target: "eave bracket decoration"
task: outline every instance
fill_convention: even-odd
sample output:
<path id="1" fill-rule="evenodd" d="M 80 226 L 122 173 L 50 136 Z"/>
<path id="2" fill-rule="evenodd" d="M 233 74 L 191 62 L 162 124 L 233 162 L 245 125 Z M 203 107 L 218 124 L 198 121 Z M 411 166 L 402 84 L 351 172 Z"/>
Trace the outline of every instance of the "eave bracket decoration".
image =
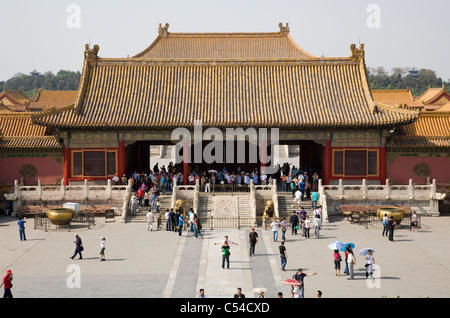
<path id="1" fill-rule="evenodd" d="M 352 54 L 351 56 L 352 62 L 356 62 L 358 63 L 364 60 L 365 55 L 364 44 L 360 44 L 360 48 L 358 49 L 355 44 L 351 44 L 350 49 Z"/>

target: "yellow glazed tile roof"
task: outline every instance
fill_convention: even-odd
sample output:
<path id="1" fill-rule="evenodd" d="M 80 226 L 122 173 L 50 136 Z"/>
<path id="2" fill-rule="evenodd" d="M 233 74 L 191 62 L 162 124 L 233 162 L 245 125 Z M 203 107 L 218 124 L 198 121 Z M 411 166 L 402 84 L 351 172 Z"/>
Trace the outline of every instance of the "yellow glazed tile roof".
<path id="1" fill-rule="evenodd" d="M 0 130 L 2 135 L 6 137 L 31 136 L 33 137 L 38 136 L 42 136 L 46 135 L 47 128 L 37 125 L 33 124 L 30 117 L 30 113 L 22 112 L 18 113 L 14 112 L 4 113 L 0 114 Z"/>
<path id="2" fill-rule="evenodd" d="M 5 150 L 9 150 L 9 151 L 13 150 L 32 149 L 62 149 L 62 146 L 54 136 L 41 136 L 37 137 L 6 137 L 0 138 L 0 149 Z"/>
<path id="3" fill-rule="evenodd" d="M 18 113 L 16 112 L 11 112 L 9 113 L 4 113 L 0 114 L 0 149 L 7 151 L 13 151 L 16 149 L 58 149 L 62 147 L 55 136 L 49 135 L 47 127 L 37 125 L 33 124 L 30 117 L 31 113 L 23 112 Z"/>
<path id="4" fill-rule="evenodd" d="M 305 51 L 296 44 L 290 36 L 288 26 L 279 25 L 281 31 L 270 33 L 176 33 L 168 32 L 168 24 L 164 27 L 160 27 L 158 36 L 150 46 L 140 53 L 134 56 L 135 58 L 170 59 L 255 59 L 278 58 L 297 58 L 314 57 L 313 55 Z"/>
<path id="5" fill-rule="evenodd" d="M 29 102 L 28 109 L 31 111 L 42 110 L 48 107 L 60 107 L 75 103 L 78 95 L 78 91 L 74 90 L 63 91 L 49 90 L 45 90 L 39 89 L 38 94 Z"/>
<path id="6" fill-rule="evenodd" d="M 418 119 L 414 122 L 410 124 L 399 127 L 399 135 L 391 137 L 389 143 L 389 147 L 402 147 L 425 148 L 450 148 L 450 112 L 443 112 L 433 111 L 431 112 L 420 112 Z"/>
<path id="7" fill-rule="evenodd" d="M 203 127 L 276 127 L 289 129 L 383 127 L 412 122 L 418 117 L 416 112 L 374 102 L 369 88 L 364 60 L 363 44 L 359 49 L 351 45 L 351 56 L 342 58 L 282 57 L 235 58 L 232 51 L 226 58 L 192 58 L 186 49 L 187 58 L 151 58 L 143 56 L 128 58 L 98 58 L 99 46 L 92 47 L 86 46 L 85 60 L 76 104 L 58 108 L 54 107 L 32 115 L 33 122 L 51 127 L 86 129 L 98 128 L 147 129 L 169 129 L 182 126 L 192 128 L 195 120 L 201 120 Z M 281 26 L 277 37 L 285 36 L 286 28 Z M 160 30 L 160 38 L 171 37 Z M 209 35 L 212 39 L 221 35 Z"/>

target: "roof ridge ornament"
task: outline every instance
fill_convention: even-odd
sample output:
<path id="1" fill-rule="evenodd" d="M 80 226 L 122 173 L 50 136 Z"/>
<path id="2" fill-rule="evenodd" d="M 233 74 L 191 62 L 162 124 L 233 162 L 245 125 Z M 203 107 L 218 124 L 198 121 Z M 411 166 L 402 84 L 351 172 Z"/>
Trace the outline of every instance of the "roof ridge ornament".
<path id="1" fill-rule="evenodd" d="M 358 63 L 364 60 L 365 55 L 364 44 L 360 43 L 360 48 L 358 49 L 355 44 L 351 44 L 350 49 L 352 54 L 351 56 L 352 62 L 358 62 Z"/>
<path id="2" fill-rule="evenodd" d="M 289 29 L 288 23 L 286 23 L 286 26 L 283 26 L 283 23 L 280 22 L 278 25 L 280 29 L 279 34 L 282 35 L 286 35 L 290 32 Z"/>
<path id="3" fill-rule="evenodd" d="M 168 24 L 167 22 L 163 28 L 161 23 L 160 22 L 158 31 L 159 35 L 164 36 L 166 36 L 166 38 L 169 34 L 168 30 L 169 26 L 169 22 Z"/>
<path id="4" fill-rule="evenodd" d="M 94 45 L 92 49 L 90 49 L 90 45 L 89 44 L 85 44 L 85 51 L 84 56 L 85 54 L 85 59 L 87 59 L 88 63 L 92 65 L 97 65 L 99 47 L 98 45 Z"/>

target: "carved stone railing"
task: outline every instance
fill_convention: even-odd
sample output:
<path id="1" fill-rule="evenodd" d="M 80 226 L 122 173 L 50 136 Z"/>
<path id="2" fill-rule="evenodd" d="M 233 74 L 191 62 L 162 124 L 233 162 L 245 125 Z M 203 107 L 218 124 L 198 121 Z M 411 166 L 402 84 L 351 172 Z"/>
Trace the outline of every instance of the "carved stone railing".
<path id="1" fill-rule="evenodd" d="M 341 178 L 337 185 L 322 185 L 322 180 L 319 180 L 319 204 L 321 204 L 327 220 L 329 212 L 328 207 L 331 201 L 332 203 L 350 201 L 365 203 L 366 202 L 377 202 L 388 205 L 395 204 L 401 202 L 406 203 L 412 206 L 420 202 L 428 214 L 432 215 L 439 215 L 439 207 L 438 201 L 445 199 L 445 194 L 436 192 L 436 180 L 434 179 L 431 184 L 419 185 L 415 185 L 410 178 L 408 185 L 391 185 L 388 178 L 384 185 L 367 185 L 366 180 L 362 180 L 362 184 L 354 185 L 343 184 L 343 180 Z M 424 204 L 428 204 L 426 207 Z"/>
<path id="2" fill-rule="evenodd" d="M 13 193 L 5 194 L 5 199 L 13 202 L 13 213 L 16 213 L 18 207 L 22 205 L 23 202 L 42 202 L 49 201 L 56 202 L 61 201 L 61 203 L 70 202 L 77 202 L 81 201 L 86 202 L 90 202 L 111 201 L 109 200 L 120 201 L 125 200 L 131 192 L 131 184 L 125 185 L 113 185 L 109 179 L 106 185 L 89 185 L 86 179 L 82 185 L 64 185 L 64 180 L 61 181 L 61 185 L 49 186 L 43 186 L 40 180 L 38 180 L 38 184 L 34 186 L 24 186 L 19 184 L 18 180 L 15 180 Z M 124 202 L 124 210 L 129 204 Z"/>

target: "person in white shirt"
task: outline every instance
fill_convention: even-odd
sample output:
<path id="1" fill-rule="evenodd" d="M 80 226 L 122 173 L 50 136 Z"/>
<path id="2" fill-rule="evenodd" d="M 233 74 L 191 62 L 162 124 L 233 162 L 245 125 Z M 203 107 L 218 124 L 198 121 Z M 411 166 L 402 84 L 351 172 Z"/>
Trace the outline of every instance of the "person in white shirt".
<path id="1" fill-rule="evenodd" d="M 166 225 L 166 231 L 169 231 L 170 229 L 170 220 L 169 213 L 169 209 L 167 209 L 165 213 Z"/>
<path id="2" fill-rule="evenodd" d="M 138 196 L 133 194 L 130 201 L 131 203 L 131 213 L 134 214 L 135 214 L 138 208 Z"/>
<path id="3" fill-rule="evenodd" d="M 279 223 L 277 222 L 275 218 L 274 218 L 272 223 L 271 224 L 273 239 L 274 242 L 277 242 L 278 238 L 278 229 Z"/>
<path id="4" fill-rule="evenodd" d="M 262 174 L 261 177 L 261 183 L 264 185 L 268 184 L 267 183 L 267 176 L 266 174 Z"/>
<path id="5" fill-rule="evenodd" d="M 295 197 L 293 201 L 293 205 L 295 203 L 300 204 L 302 195 L 302 193 L 298 188 L 297 191 L 295 193 Z"/>
<path id="6" fill-rule="evenodd" d="M 356 259 L 353 253 L 353 251 L 352 251 L 348 253 L 347 260 L 348 268 L 350 277 L 348 278 L 350 279 L 354 279 L 354 264 L 356 263 Z"/>
<path id="7" fill-rule="evenodd" d="M 320 235 L 319 234 L 321 226 L 321 218 L 317 217 L 317 215 L 314 215 L 313 220 L 313 224 L 316 238 L 319 238 Z"/>
<path id="8" fill-rule="evenodd" d="M 310 221 L 308 216 L 306 214 L 305 218 L 304 223 L 303 227 L 304 225 L 305 231 L 305 238 L 310 238 Z"/>
<path id="9" fill-rule="evenodd" d="M 371 250 L 369 248 L 368 253 L 365 258 L 366 260 L 366 278 L 371 277 L 369 278 L 373 278 L 373 266 L 375 263 L 375 259 L 373 254 Z"/>
<path id="10" fill-rule="evenodd" d="M 151 232 L 153 229 L 153 213 L 150 209 L 146 216 L 147 226 L 147 232 L 150 228 Z"/>

